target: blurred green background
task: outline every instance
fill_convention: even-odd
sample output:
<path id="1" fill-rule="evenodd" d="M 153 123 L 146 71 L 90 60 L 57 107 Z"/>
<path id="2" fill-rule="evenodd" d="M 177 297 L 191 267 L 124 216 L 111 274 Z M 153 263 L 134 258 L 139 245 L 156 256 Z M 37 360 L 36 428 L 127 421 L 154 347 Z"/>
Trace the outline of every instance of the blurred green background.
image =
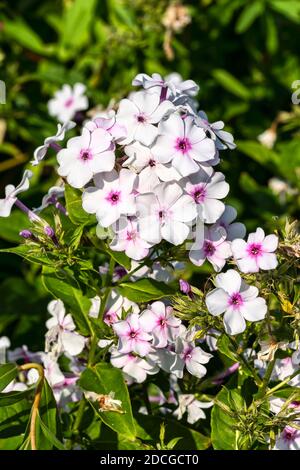
<path id="1" fill-rule="evenodd" d="M 181 2 L 161 0 L 16 0 L 12 2 L 0 1 L 0 79 L 6 83 L 6 104 L 0 104 L 0 185 L 2 194 L 5 185 L 11 182 L 17 183 L 26 164 L 32 159 L 33 151 L 45 138 L 56 130 L 56 121 L 47 114 L 47 102 L 55 91 L 65 83 L 81 82 L 86 84 L 91 108 L 103 109 L 129 93 L 133 77 L 139 72 L 167 74 L 176 71 L 186 79 L 191 78 L 200 85 L 199 102 L 211 121 L 224 119 L 227 129 L 233 133 L 238 146 L 237 150 L 224 152 L 220 169 L 232 187 L 227 202 L 237 207 L 240 220 L 244 222 L 249 230 L 262 225 L 268 232 L 282 223 L 287 215 L 296 217 L 299 208 L 300 146 L 300 105 L 292 104 L 293 82 L 300 79 L 300 0 L 188 0 Z M 1 254 L 0 283 L 0 335 L 6 332 L 16 345 L 27 343 L 33 348 L 42 347 L 48 297 L 40 283 L 37 266 L 29 266 L 15 256 Z M 32 186 L 26 197 L 27 205 L 39 206 L 42 195 L 55 180 L 53 157 L 36 169 Z M 19 231 L 28 225 L 22 214 L 15 210 L 11 218 L 0 220 L 0 247 L 6 247 L 20 242 Z M 267 130 L 262 144 L 257 137 Z"/>

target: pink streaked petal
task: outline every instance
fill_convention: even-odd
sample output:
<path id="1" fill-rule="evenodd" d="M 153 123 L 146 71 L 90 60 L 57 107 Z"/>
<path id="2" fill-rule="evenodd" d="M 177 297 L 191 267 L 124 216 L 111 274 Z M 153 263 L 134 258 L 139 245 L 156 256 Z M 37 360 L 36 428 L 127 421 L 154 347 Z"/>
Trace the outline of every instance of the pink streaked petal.
<path id="1" fill-rule="evenodd" d="M 262 228 L 258 227 L 254 233 L 250 233 L 248 237 L 248 243 L 262 243 L 265 237 L 265 236 L 264 232 Z"/>
<path id="2" fill-rule="evenodd" d="M 113 329 L 115 333 L 119 336 L 127 336 L 130 332 L 131 329 L 129 323 L 126 321 L 118 321 L 113 324 Z"/>

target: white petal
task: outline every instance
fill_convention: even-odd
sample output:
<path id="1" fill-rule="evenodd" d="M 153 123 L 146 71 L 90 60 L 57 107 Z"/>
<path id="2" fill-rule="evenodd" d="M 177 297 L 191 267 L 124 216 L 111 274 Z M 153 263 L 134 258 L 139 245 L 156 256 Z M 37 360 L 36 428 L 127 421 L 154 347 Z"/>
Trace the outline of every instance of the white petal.
<path id="1" fill-rule="evenodd" d="M 267 312 L 267 307 L 266 302 L 263 298 L 259 297 L 258 298 L 248 301 L 246 301 L 242 307 L 241 306 L 240 311 L 246 320 L 254 322 L 257 321 L 261 320 L 266 317 L 265 316 Z"/>
<path id="2" fill-rule="evenodd" d="M 246 323 L 242 315 L 236 310 L 235 311 L 231 310 L 227 310 L 224 315 L 223 319 L 226 332 L 231 335 L 235 335 L 240 333 L 244 331 L 246 328 Z"/>
<path id="3" fill-rule="evenodd" d="M 227 293 L 230 295 L 239 292 L 241 287 L 241 281 L 242 281 L 241 277 L 238 272 L 232 269 L 230 269 L 225 273 L 221 273 L 217 275 L 215 279 L 215 283 L 217 287 L 222 289 Z"/>
<path id="4" fill-rule="evenodd" d="M 217 288 L 212 291 L 208 293 L 205 300 L 207 308 L 212 315 L 217 316 L 225 312 L 225 311 L 228 306 L 229 295 L 222 289 L 218 288 Z"/>

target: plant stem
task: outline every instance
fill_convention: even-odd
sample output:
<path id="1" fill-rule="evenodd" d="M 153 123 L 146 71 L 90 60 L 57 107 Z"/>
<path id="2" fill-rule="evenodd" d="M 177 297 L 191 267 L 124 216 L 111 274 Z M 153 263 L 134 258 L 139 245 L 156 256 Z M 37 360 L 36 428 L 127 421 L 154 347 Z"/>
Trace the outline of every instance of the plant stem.
<path id="1" fill-rule="evenodd" d="M 288 377 L 283 381 L 278 384 L 271 389 L 270 388 L 266 394 L 266 396 L 270 396 L 271 395 L 276 391 L 281 388 L 285 385 L 289 383 L 293 378 L 299 374 L 300 374 L 300 369 L 298 370 Z"/>
<path id="2" fill-rule="evenodd" d="M 257 372 L 254 367 L 251 366 L 243 355 L 243 354 L 238 353 L 238 346 L 231 336 L 229 335 L 227 335 L 231 343 L 234 347 L 236 350 L 236 354 L 240 361 L 238 362 L 242 362 L 246 368 L 250 371 L 254 378 L 257 385 L 261 387 L 262 381 Z"/>
<path id="3" fill-rule="evenodd" d="M 265 393 L 269 383 L 273 370 L 276 361 L 275 357 L 268 365 L 265 375 L 262 382 L 261 387 L 258 393 L 257 398 L 263 397 Z"/>
<path id="4" fill-rule="evenodd" d="M 86 402 L 85 398 L 83 397 L 80 402 L 79 405 L 77 414 L 74 425 L 73 429 L 73 433 L 76 434 L 78 433 L 79 429 L 83 416 L 85 408 Z"/>
<path id="5" fill-rule="evenodd" d="M 30 430 L 30 434 L 31 450 L 37 450 L 36 443 L 36 421 L 38 413 L 39 406 L 41 398 L 41 395 L 44 383 L 44 371 L 43 367 L 39 364 L 32 363 L 28 363 L 19 367 L 19 370 L 23 371 L 32 369 L 36 369 L 39 374 L 39 378 L 32 407 L 31 412 Z"/>

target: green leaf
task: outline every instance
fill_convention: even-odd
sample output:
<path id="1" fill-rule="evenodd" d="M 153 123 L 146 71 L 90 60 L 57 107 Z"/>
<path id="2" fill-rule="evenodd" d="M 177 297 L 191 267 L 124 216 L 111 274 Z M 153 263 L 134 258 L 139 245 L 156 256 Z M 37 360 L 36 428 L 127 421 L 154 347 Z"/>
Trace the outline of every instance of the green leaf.
<path id="1" fill-rule="evenodd" d="M 47 427 L 38 414 L 37 417 L 37 426 L 39 426 L 41 432 L 45 438 L 47 444 L 52 444 L 52 447 L 48 446 L 52 449 L 53 447 L 58 449 L 61 450 L 65 450 L 65 448 L 63 444 L 59 441 L 51 430 Z"/>
<path id="2" fill-rule="evenodd" d="M 235 427 L 237 423 L 233 417 L 219 406 L 215 404 L 213 407 L 211 415 L 211 435 L 213 448 L 216 450 L 237 450 L 237 440 L 238 436 Z M 237 405 L 242 406 L 243 400 L 239 393 L 235 390 L 229 390 L 224 388 L 217 394 L 216 399 L 232 410 L 232 400 L 234 400 Z"/>
<path id="3" fill-rule="evenodd" d="M 279 160 L 279 156 L 276 152 L 272 150 L 267 148 L 258 142 L 254 141 L 248 141 L 237 141 L 237 146 L 239 150 L 257 162 L 274 172 L 274 165 L 275 169 Z"/>
<path id="4" fill-rule="evenodd" d="M 121 400 L 122 403 L 121 408 L 124 413 L 120 413 L 112 411 L 99 411 L 99 408 L 96 402 L 91 402 L 91 404 L 102 421 L 114 431 L 130 440 L 134 440 L 136 436 L 136 431 L 133 419 L 130 399 L 127 387 L 124 381 L 123 375 L 120 369 L 117 369 L 106 363 L 99 363 L 94 367 L 86 369 L 82 374 L 79 381 L 79 385 L 85 390 L 94 392 L 100 394 L 108 395 L 110 392 L 114 392 L 114 399 Z"/>
<path id="5" fill-rule="evenodd" d="M 91 301 L 86 297 L 83 294 L 75 283 L 73 279 L 70 279 L 65 271 L 57 271 L 53 269 L 44 267 L 42 274 L 42 280 L 45 287 L 53 296 L 63 301 L 67 308 L 69 308 L 74 319 L 81 333 L 85 335 L 90 334 L 90 324 L 88 316 L 88 313 L 91 306 Z"/>
<path id="6" fill-rule="evenodd" d="M 29 389 L 22 391 L 15 391 L 4 393 L 0 393 L 0 407 L 13 405 L 14 404 L 28 397 L 32 392 L 33 388 L 29 388 Z"/>
<path id="7" fill-rule="evenodd" d="M 224 334 L 223 334 L 218 338 L 217 342 L 217 346 L 219 351 L 227 357 L 231 359 L 232 361 L 237 362 L 237 359 L 236 352 L 233 347 L 228 337 Z"/>
<path id="8" fill-rule="evenodd" d="M 36 434 L 37 448 L 41 450 L 50 450 L 56 447 L 59 449 L 63 448 L 63 446 L 58 440 L 55 436 L 60 434 L 60 430 L 58 422 L 57 413 L 57 408 L 56 401 L 53 394 L 52 390 L 48 383 L 46 379 L 44 379 L 43 387 L 41 397 L 39 408 L 39 419 L 36 425 L 37 429 Z M 54 436 L 50 439 L 50 435 Z M 55 444 L 54 441 L 58 441 Z"/>
<path id="9" fill-rule="evenodd" d="M 82 192 L 66 184 L 65 189 L 65 193 L 66 207 L 70 218 L 72 222 L 76 225 L 80 225 L 82 226 L 95 224 L 96 220 L 95 216 L 89 214 L 84 211 L 82 207 Z"/>
<path id="10" fill-rule="evenodd" d="M 4 24 L 4 35 L 8 38 L 18 43 L 25 48 L 42 55 L 47 55 L 51 52 L 52 48 L 44 44 L 37 33 L 31 29 L 29 25 L 23 21 L 20 17 L 15 17 L 14 21 L 11 21 L 5 18 Z"/>
<path id="11" fill-rule="evenodd" d="M 32 404 L 26 398 L 11 405 L 7 406 L 0 407 L 0 439 L 4 439 L 9 438 L 13 436 L 18 436 L 24 433 L 29 419 L 31 407 Z"/>
<path id="12" fill-rule="evenodd" d="M 114 251 L 107 247 L 107 251 L 112 258 L 120 265 L 124 267 L 127 271 L 130 271 L 131 267 L 131 259 L 123 252 Z"/>
<path id="13" fill-rule="evenodd" d="M 55 259 L 51 260 L 51 254 L 44 254 L 39 246 L 32 244 L 25 243 L 16 247 L 5 249 L 0 250 L 0 253 L 6 253 L 15 254 L 19 256 L 32 263 L 37 264 L 48 266 L 53 266 Z"/>
<path id="14" fill-rule="evenodd" d="M 235 31 L 240 34 L 243 33 L 248 30 L 253 23 L 256 19 L 258 17 L 259 17 L 264 10 L 264 4 L 259 0 L 251 3 L 244 8 L 237 21 Z"/>
<path id="15" fill-rule="evenodd" d="M 12 211 L 10 217 L 0 217 L 0 237 L 10 242 L 15 243 L 19 243 L 22 239 L 19 234 L 19 232 L 26 228 L 30 227 L 30 223 L 27 216 L 22 212 L 17 209 Z"/>
<path id="16" fill-rule="evenodd" d="M 274 17 L 270 15 L 266 15 L 266 45 L 267 49 L 270 54 L 273 54 L 277 52 L 279 43 L 276 23 Z"/>
<path id="17" fill-rule="evenodd" d="M 221 69 L 216 69 L 211 73 L 217 81 L 227 90 L 236 96 L 243 99 L 247 100 L 251 98 L 251 94 L 249 89 L 245 86 L 236 78 L 231 74 L 225 70 Z"/>
<path id="18" fill-rule="evenodd" d="M 297 23 L 300 23 L 300 4 L 298 0 L 270 0 L 270 5 L 273 9 L 274 10 L 291 20 Z"/>
<path id="19" fill-rule="evenodd" d="M 13 381 L 17 376 L 18 372 L 18 368 L 17 364 L 13 363 L 6 363 L 8 364 L 4 364 L 0 365 L 0 391 L 4 390 L 9 383 Z"/>
<path id="20" fill-rule="evenodd" d="M 66 7 L 66 9 L 63 20 L 63 25 L 61 39 L 61 43 L 62 47 L 66 48 L 69 55 L 72 55 L 88 41 L 91 29 L 90 24 L 94 16 L 94 12 L 96 4 L 96 0 L 76 0 Z"/>
<path id="21" fill-rule="evenodd" d="M 204 450 L 211 446 L 210 438 L 191 428 L 189 428 L 181 424 L 176 420 L 168 417 L 164 417 L 136 414 L 136 419 L 139 424 L 138 431 L 138 437 L 144 440 L 151 440 L 151 442 L 155 443 L 159 441 L 159 436 L 162 422 L 165 426 L 165 442 L 174 444 L 174 439 L 178 439 L 174 448 L 177 450 Z M 140 428 L 143 431 L 140 433 Z M 148 436 L 148 439 L 144 439 Z"/>
<path id="22" fill-rule="evenodd" d="M 170 296 L 175 294 L 176 290 L 172 287 L 162 282 L 150 279 L 140 279 L 133 283 L 128 283 L 126 282 L 119 284 L 117 289 L 121 295 L 125 297 L 134 302 L 146 302 L 164 297 Z"/>

